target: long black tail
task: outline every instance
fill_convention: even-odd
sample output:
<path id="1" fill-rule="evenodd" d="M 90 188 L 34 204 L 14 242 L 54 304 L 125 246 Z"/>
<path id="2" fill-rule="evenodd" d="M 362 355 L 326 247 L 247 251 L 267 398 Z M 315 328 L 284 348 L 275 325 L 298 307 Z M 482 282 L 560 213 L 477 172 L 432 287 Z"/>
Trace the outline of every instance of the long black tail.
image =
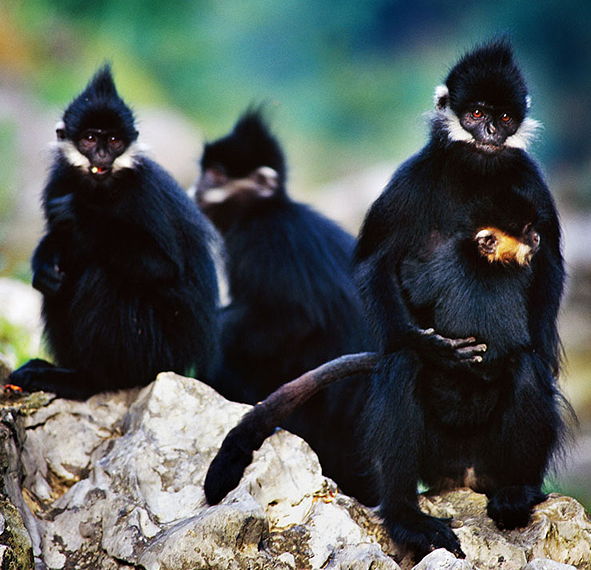
<path id="1" fill-rule="evenodd" d="M 253 407 L 227 435 L 211 464 L 205 479 L 204 488 L 207 500 L 211 505 L 219 503 L 227 494 L 237 486 L 246 467 L 251 463 L 253 451 L 258 449 L 269 435 L 290 415 L 292 411 L 319 391 L 337 380 L 356 374 L 369 373 L 379 360 L 379 354 L 368 352 L 342 356 L 326 363 L 281 386 L 264 400 Z"/>

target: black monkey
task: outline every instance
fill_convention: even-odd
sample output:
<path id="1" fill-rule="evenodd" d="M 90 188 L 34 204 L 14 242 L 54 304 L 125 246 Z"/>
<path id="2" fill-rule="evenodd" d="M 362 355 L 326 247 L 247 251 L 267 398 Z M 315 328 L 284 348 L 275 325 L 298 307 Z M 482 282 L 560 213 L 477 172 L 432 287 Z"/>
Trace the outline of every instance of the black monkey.
<path id="1" fill-rule="evenodd" d="M 202 158 L 202 176 L 197 185 L 196 201 L 221 232 L 226 246 L 227 268 L 231 301 L 222 315 L 222 367 L 213 384 L 225 397 L 249 403 L 256 403 L 282 384 L 333 358 L 370 347 L 361 304 L 353 277 L 354 238 L 331 221 L 306 205 L 292 201 L 285 190 L 286 169 L 283 151 L 269 129 L 261 110 L 250 109 L 240 117 L 230 134 L 205 146 Z M 369 383 L 369 378 L 356 376 L 347 379 L 310 400 L 283 425 L 308 441 L 318 454 L 326 474 L 334 478 L 345 491 L 368 503 L 375 502 L 367 472 L 361 465 L 355 430 Z"/>
<path id="2" fill-rule="evenodd" d="M 140 152 L 132 113 L 117 93 L 109 66 L 104 66 L 95 75 L 81 94 L 68 106 L 58 127 L 55 161 L 42 197 L 47 229 L 33 256 L 33 286 L 43 293 L 43 313 L 46 339 L 57 366 L 38 359 L 30 361 L 12 374 L 10 382 L 30 391 L 43 389 L 64 397 L 85 398 L 97 392 L 148 384 L 161 371 L 169 370 L 206 376 L 214 362 L 217 338 L 217 284 L 213 262 L 209 250 L 216 231 L 168 173 Z"/>
<path id="3" fill-rule="evenodd" d="M 541 487 L 550 460 L 564 431 L 557 380 L 560 357 L 556 321 L 564 280 L 559 224 L 554 202 L 537 166 L 524 149 L 534 124 L 525 116 L 529 105 L 526 85 L 506 39 L 484 45 L 465 55 L 450 71 L 444 86 L 438 87 L 430 141 L 420 152 L 401 166 L 370 210 L 363 225 L 356 254 L 358 282 L 385 355 L 374 369 L 371 394 L 365 416 L 365 444 L 374 466 L 384 522 L 393 538 L 422 556 L 440 546 L 462 556 L 459 542 L 446 522 L 424 514 L 418 509 L 416 489 L 419 479 L 433 490 L 466 484 L 488 496 L 488 514 L 500 528 L 510 529 L 527 525 L 533 506 L 546 499 Z"/>
<path id="4" fill-rule="evenodd" d="M 357 278 L 383 353 L 373 371 L 372 386 L 363 421 L 368 464 L 374 468 L 384 522 L 393 540 L 411 549 L 418 558 L 441 546 L 463 557 L 458 539 L 445 521 L 427 515 L 418 508 L 417 485 L 420 480 L 435 491 L 464 484 L 488 496 L 488 514 L 500 528 L 510 529 L 527 525 L 533 507 L 546 498 L 541 488 L 546 470 L 566 431 L 561 408 L 570 409 L 557 388 L 560 352 L 556 322 L 564 281 L 558 217 L 552 197 L 537 166 L 524 149 L 535 124 L 526 117 L 528 105 L 527 89 L 508 42 L 501 40 L 478 48 L 465 55 L 449 73 L 445 85 L 437 89 L 430 142 L 399 169 L 366 217 L 356 251 Z M 288 408 L 279 391 L 254 408 L 226 438 L 207 475 L 205 490 L 209 501 L 218 502 L 237 481 L 250 454 L 271 431 L 273 417 L 282 417 Z M 341 363 L 334 361 L 288 386 L 297 403 L 353 366 L 362 369 L 373 362 L 366 354 Z"/>

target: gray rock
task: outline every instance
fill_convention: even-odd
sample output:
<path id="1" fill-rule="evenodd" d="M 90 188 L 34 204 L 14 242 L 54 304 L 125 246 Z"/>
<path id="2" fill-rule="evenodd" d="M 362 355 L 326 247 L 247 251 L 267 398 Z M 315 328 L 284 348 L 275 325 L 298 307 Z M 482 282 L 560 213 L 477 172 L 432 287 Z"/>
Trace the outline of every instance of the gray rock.
<path id="1" fill-rule="evenodd" d="M 468 560 L 480 570 L 522 570 L 530 559 L 546 558 L 587 570 L 591 569 L 591 520 L 581 505 L 574 499 L 551 493 L 547 501 L 535 507 L 530 524 L 526 528 L 501 532 L 486 514 L 486 496 L 466 489 L 459 489 L 439 496 L 421 497 L 421 508 L 430 514 L 442 517 L 453 517 L 453 526 Z"/>
<path id="2" fill-rule="evenodd" d="M 450 552 L 444 549 L 437 549 L 425 557 L 423 559 L 419 564 L 415 566 L 413 570 L 475 570 L 473 565 L 467 560 L 457 558 Z"/>
<path id="3" fill-rule="evenodd" d="M 2 449 L 11 468 L 5 475 L 5 492 L 20 513 L 31 540 L 27 552 L 35 552 L 38 568 L 122 570 L 269 569 L 410 570 L 414 563 L 393 545 L 375 512 L 339 492 L 334 482 L 322 476 L 317 458 L 305 442 L 284 430 L 277 430 L 256 453 L 238 487 L 217 506 L 207 506 L 202 485 L 208 467 L 227 431 L 237 423 L 249 406 L 226 401 L 211 388 L 195 380 L 164 372 L 146 389 L 95 396 L 86 402 L 68 401 L 37 393 L 16 403 L 10 400 L 2 410 L 5 427 L 11 420 L 15 427 L 5 433 Z M 525 529 L 502 533 L 485 514 L 486 497 L 462 488 L 440 496 L 420 497 L 421 508 L 436 516 L 453 516 L 453 527 L 468 558 L 460 560 L 443 550 L 435 551 L 418 564 L 414 570 L 450 569 L 455 570 L 523 570 L 529 560 L 546 558 L 590 570 L 591 524 L 577 501 L 556 495 L 536 508 L 532 523 Z M 19 489 L 23 469 L 25 505 Z"/>
<path id="4" fill-rule="evenodd" d="M 334 557 L 326 567 L 327 570 L 400 570 L 400 566 L 384 553 L 377 544 L 357 544 L 359 545 L 349 546 L 336 553 Z"/>
<path id="5" fill-rule="evenodd" d="M 527 564 L 524 570 L 571 570 L 576 569 L 576 567 L 568 564 L 564 564 L 547 559 L 536 559 Z"/>
<path id="6" fill-rule="evenodd" d="M 152 569 L 215 568 L 300 568 L 303 560 L 307 568 L 321 568 L 338 554 L 361 544 L 376 546 L 364 554 L 382 563 L 390 561 L 379 547 L 377 536 L 351 517 L 351 499 L 337 500 L 336 485 L 322 476 L 317 458 L 304 441 L 282 430 L 266 441 L 238 487 L 218 506 L 208 507 L 201 486 L 207 469 L 229 427 L 237 423 L 249 406 L 227 402 L 212 389 L 196 381 L 166 373 L 142 391 L 123 417 L 124 402 L 115 396 L 113 410 L 104 411 L 98 396 L 85 403 L 57 400 L 26 418 L 29 437 L 26 444 L 27 488 L 44 507 L 40 519 L 42 557 L 49 568 L 65 568 L 83 561 L 87 564 L 124 563 Z M 60 450 L 56 444 L 69 426 L 83 441 L 64 441 Z M 65 494 L 55 500 L 57 478 L 63 489 L 75 482 Z"/>

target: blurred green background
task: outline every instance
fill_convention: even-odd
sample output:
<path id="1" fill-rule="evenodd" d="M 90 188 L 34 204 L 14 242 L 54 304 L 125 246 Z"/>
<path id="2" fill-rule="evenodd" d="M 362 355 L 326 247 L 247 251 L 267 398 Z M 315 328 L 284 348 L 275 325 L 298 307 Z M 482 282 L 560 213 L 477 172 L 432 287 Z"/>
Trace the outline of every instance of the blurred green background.
<path id="1" fill-rule="evenodd" d="M 567 361 L 563 384 L 581 420 L 573 453 L 561 468 L 557 486 L 591 506 L 591 283 L 591 195 L 591 3 L 583 0 L 540 1 L 427 1 L 243 0 L 110 1 L 106 0 L 0 0 L 0 274 L 30 281 L 28 259 L 43 229 L 38 198 L 49 162 L 45 144 L 54 138 L 53 127 L 64 108 L 102 62 L 111 60 L 120 93 L 136 109 L 142 138 L 150 145 L 154 157 L 173 173 L 186 189 L 195 181 L 202 141 L 223 135 L 248 104 L 267 102 L 275 131 L 285 146 L 290 166 L 290 187 L 295 198 L 309 201 L 356 233 L 365 211 L 399 163 L 423 145 L 427 134 L 425 114 L 432 106 L 432 94 L 458 56 L 478 42 L 502 33 L 510 34 L 530 86 L 533 102 L 532 115 L 546 126 L 531 150 L 542 164 L 557 200 L 563 220 L 569 281 L 561 323 Z M 20 341 L 19 327 L 6 317 L 0 301 L 0 350 L 10 353 L 17 364 L 35 352 Z"/>

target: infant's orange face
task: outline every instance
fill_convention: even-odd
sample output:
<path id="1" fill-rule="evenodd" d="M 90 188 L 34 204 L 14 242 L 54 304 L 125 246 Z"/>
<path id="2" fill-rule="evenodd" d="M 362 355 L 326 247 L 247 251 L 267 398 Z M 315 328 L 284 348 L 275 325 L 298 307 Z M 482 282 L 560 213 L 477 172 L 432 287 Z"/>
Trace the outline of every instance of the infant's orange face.
<path id="1" fill-rule="evenodd" d="M 528 265 L 539 246 L 540 240 L 539 234 L 529 225 L 524 228 L 522 238 L 517 238 L 510 235 L 495 227 L 489 227 L 483 228 L 477 232 L 474 238 L 478 247 L 479 253 L 491 263 L 498 262 L 505 264 L 511 263 L 515 263 L 521 266 Z"/>

